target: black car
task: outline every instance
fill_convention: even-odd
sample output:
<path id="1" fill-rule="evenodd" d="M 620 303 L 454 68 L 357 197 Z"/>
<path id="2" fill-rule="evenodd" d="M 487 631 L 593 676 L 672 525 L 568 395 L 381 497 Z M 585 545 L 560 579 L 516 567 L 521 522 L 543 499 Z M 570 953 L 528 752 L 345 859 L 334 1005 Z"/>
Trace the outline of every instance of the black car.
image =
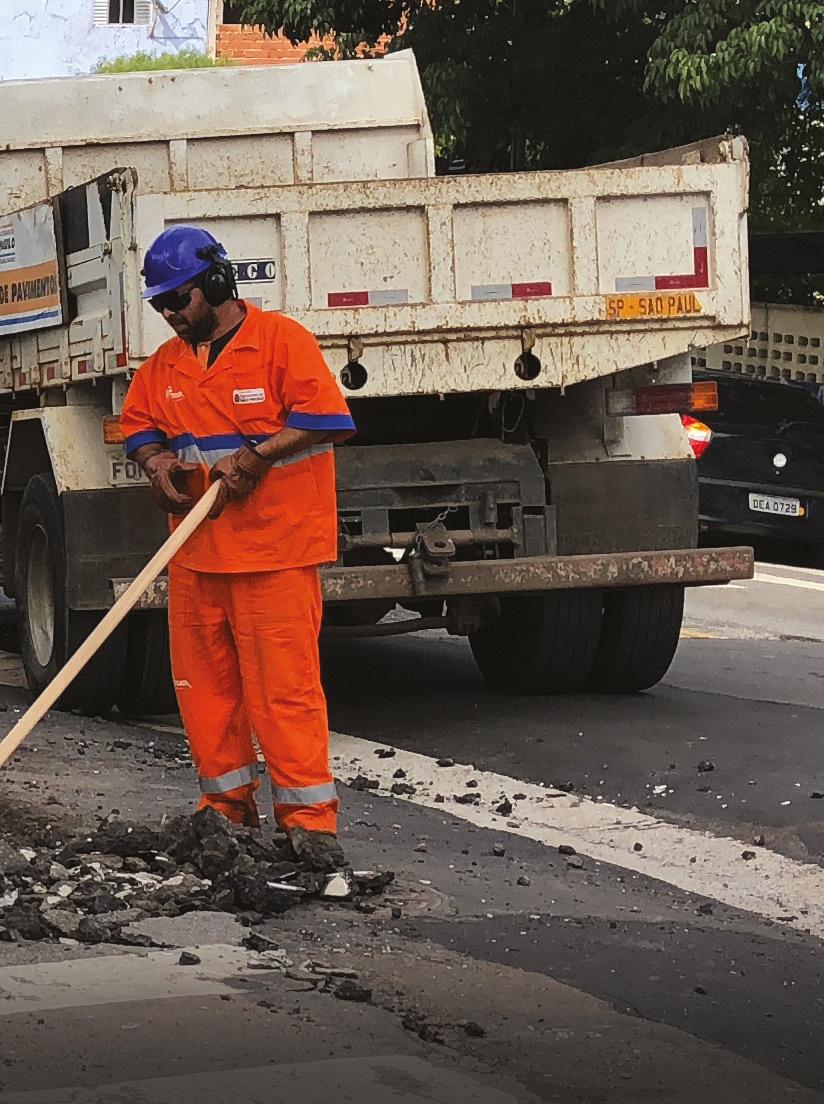
<path id="1" fill-rule="evenodd" d="M 698 459 L 700 522 L 702 535 L 776 541 L 805 545 L 814 562 L 824 563 L 824 408 L 811 393 L 795 385 L 744 378 L 721 373 L 695 372 L 694 381 L 717 381 L 719 404 L 717 412 L 697 415 L 712 431 L 712 441 Z"/>

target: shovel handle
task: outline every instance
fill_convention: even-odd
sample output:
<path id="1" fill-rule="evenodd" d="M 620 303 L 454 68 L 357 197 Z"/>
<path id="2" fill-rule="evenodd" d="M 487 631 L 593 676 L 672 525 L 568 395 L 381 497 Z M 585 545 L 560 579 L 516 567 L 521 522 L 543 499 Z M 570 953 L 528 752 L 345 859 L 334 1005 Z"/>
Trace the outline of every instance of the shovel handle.
<path id="1" fill-rule="evenodd" d="M 132 609 L 139 599 L 206 517 L 217 496 L 220 485 L 216 480 L 197 502 L 154 555 L 45 689 L 39 695 L 0 743 L 0 768 L 2 768 L 45 714 L 55 703 L 67 687 Z"/>

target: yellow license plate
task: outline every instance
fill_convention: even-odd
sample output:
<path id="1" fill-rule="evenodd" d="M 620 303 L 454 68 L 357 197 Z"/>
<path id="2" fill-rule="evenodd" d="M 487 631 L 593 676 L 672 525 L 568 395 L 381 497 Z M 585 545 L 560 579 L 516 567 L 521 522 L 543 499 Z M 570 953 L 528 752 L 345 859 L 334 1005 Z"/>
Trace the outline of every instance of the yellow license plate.
<path id="1" fill-rule="evenodd" d="M 606 320 L 667 319 L 700 315 L 703 308 L 696 295 L 690 292 L 656 292 L 613 295 L 606 296 Z"/>

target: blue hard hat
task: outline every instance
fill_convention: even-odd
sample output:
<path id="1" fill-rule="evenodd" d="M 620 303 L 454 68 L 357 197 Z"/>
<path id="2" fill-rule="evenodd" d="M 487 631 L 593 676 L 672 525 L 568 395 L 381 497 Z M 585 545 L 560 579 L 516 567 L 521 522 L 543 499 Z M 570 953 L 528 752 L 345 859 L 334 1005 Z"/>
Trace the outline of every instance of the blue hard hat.
<path id="1" fill-rule="evenodd" d="M 175 225 L 163 231 L 151 245 L 146 252 L 142 274 L 146 285 L 142 298 L 147 299 L 176 289 L 207 270 L 214 264 L 215 256 L 226 258 L 227 254 L 221 244 L 205 229 L 189 225 Z"/>

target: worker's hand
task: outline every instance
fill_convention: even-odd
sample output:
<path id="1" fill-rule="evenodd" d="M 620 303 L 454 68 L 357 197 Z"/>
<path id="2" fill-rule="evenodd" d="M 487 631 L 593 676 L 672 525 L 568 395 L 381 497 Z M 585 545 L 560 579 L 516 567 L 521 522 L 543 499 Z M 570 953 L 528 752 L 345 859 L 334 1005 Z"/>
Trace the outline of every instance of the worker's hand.
<path id="1" fill-rule="evenodd" d="M 192 505 L 192 499 L 185 493 L 186 479 L 188 473 L 197 470 L 200 465 L 181 461 L 172 451 L 163 450 L 149 456 L 143 460 L 142 466 L 150 481 L 152 495 L 157 505 L 168 514 L 184 514 Z"/>
<path id="2" fill-rule="evenodd" d="M 241 500 L 250 494 L 271 467 L 271 462 L 244 446 L 232 455 L 223 458 L 215 463 L 209 473 L 210 482 L 221 480 L 219 493 L 207 517 L 213 520 L 219 517 L 228 503 Z"/>

